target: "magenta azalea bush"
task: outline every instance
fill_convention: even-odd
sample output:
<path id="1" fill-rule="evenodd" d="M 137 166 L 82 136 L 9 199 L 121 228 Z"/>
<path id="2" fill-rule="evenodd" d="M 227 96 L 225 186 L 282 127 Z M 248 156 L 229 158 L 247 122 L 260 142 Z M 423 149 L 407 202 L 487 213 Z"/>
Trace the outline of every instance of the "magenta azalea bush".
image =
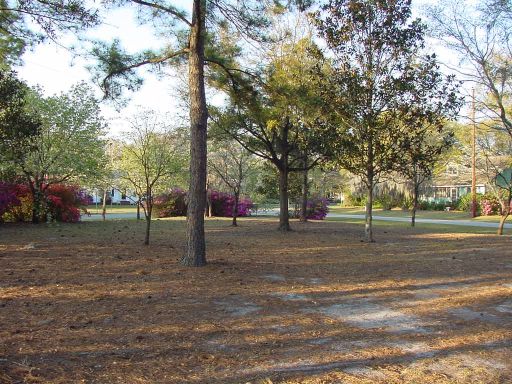
<path id="1" fill-rule="evenodd" d="M 187 212 L 187 192 L 179 188 L 174 188 L 169 191 L 154 198 L 153 202 L 153 206 L 155 211 L 155 215 L 160 218 L 182 216 L 186 216 Z"/>
<path id="2" fill-rule="evenodd" d="M 185 216 L 187 213 L 187 192 L 179 188 L 174 188 L 168 192 L 160 195 L 155 198 L 153 202 L 156 216 L 161 218 L 166 217 Z M 208 198 L 212 205 L 212 215 L 219 217 L 231 217 L 235 200 L 234 196 L 227 193 L 212 190 L 208 192 Z M 253 202 L 248 198 L 244 197 L 239 199 L 238 214 L 239 217 L 249 216 L 253 207 Z"/>
<path id="3" fill-rule="evenodd" d="M 46 193 L 48 205 L 48 212 L 51 220 L 61 222 L 78 222 L 80 219 L 81 211 L 85 211 L 85 207 L 89 202 L 89 198 L 86 193 L 82 189 L 75 185 L 54 184 L 49 186 L 46 190 Z"/>
<path id="4" fill-rule="evenodd" d="M 318 196 L 314 196 L 307 201 L 307 219 L 316 220 L 323 220 L 327 216 L 328 210 L 328 203 L 327 199 Z"/>
<path id="5" fill-rule="evenodd" d="M 86 193 L 76 185 L 53 184 L 44 189 L 44 195 L 46 210 L 45 217 L 53 221 L 64 222 L 79 222 L 81 211 L 85 211 L 88 200 Z M 29 188 L 24 184 L 11 184 L 0 181 L 0 221 L 17 222 L 30 221 L 32 215 L 33 199 Z"/>
<path id="6" fill-rule="evenodd" d="M 8 183 L 4 182 L 0 182 L 0 220 L 6 212 L 13 208 L 21 205 L 20 195 L 20 186 L 17 184 Z"/>
<path id="7" fill-rule="evenodd" d="M 212 206 L 212 215 L 219 217 L 232 217 L 233 209 L 235 202 L 235 196 L 227 193 L 226 193 L 213 190 L 208 192 L 209 196 Z M 237 217 L 243 217 L 250 216 L 252 209 L 254 205 L 251 199 L 246 197 L 240 197 L 238 205 L 238 212 Z"/>

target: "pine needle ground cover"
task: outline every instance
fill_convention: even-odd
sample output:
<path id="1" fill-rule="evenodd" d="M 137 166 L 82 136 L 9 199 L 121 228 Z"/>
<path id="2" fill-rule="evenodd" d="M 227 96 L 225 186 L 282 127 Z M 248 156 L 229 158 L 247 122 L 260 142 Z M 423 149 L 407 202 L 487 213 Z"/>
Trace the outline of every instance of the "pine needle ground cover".
<path id="1" fill-rule="evenodd" d="M 229 227 L 229 220 L 209 219 L 206 224 L 209 265 L 198 269 L 181 267 L 178 262 L 185 247 L 185 222 L 181 219 L 155 220 L 151 246 L 142 246 L 144 224 L 133 220 L 39 225 L 3 225 L 0 230 L 0 383 L 315 383 L 508 383 L 512 381 L 512 253 L 509 236 L 436 231 L 434 227 L 411 229 L 405 226 L 379 224 L 376 228 L 376 244 L 363 243 L 361 224 L 337 222 L 292 223 L 295 231 L 284 234 L 276 231 L 277 219 L 246 219 L 241 219 L 238 228 Z"/>

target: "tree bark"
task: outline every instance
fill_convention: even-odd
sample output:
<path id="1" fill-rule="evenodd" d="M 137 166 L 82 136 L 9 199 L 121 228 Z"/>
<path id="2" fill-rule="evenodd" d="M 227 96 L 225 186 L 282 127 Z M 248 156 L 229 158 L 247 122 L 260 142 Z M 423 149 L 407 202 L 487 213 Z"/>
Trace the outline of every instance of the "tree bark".
<path id="1" fill-rule="evenodd" d="M 411 226 L 414 227 L 415 227 L 416 218 L 416 214 L 418 203 L 419 186 L 415 181 L 414 187 L 413 198 L 413 202 L 411 220 Z"/>
<path id="2" fill-rule="evenodd" d="M 501 203 L 502 208 L 502 212 L 497 232 L 498 235 L 503 235 L 504 227 L 505 223 L 507 219 L 510 214 L 510 204 L 512 199 L 509 197 L 506 201 Z"/>
<path id="3" fill-rule="evenodd" d="M 373 235 L 372 218 L 373 192 L 373 177 L 368 177 L 368 185 L 369 185 L 368 189 L 366 206 L 365 219 L 365 240 L 370 243 L 374 241 Z"/>
<path id="4" fill-rule="evenodd" d="M 288 198 L 288 173 L 287 160 L 279 170 L 279 185 L 280 203 L 279 230 L 285 232 L 291 230 L 289 222 Z"/>
<path id="5" fill-rule="evenodd" d="M 140 203 L 140 198 L 138 198 L 137 203 L 137 220 L 140 220 L 141 219 L 140 212 L 140 207 L 141 201 Z"/>
<path id="6" fill-rule="evenodd" d="M 235 202 L 234 200 L 234 205 L 232 211 L 232 226 L 237 226 L 237 221 L 239 202 L 239 197 L 240 193 L 239 190 L 235 190 L 234 192 Z"/>
<path id="7" fill-rule="evenodd" d="M 204 216 L 206 200 L 206 177 L 207 149 L 206 144 L 207 122 L 207 107 L 205 95 L 204 72 L 204 55 L 206 0 L 194 0 L 193 5 L 192 24 L 189 42 L 189 78 L 191 135 L 190 150 L 190 177 L 187 216 L 187 250 L 180 263 L 186 266 L 202 266 L 206 264 L 206 251 L 204 227 Z"/>
<path id="8" fill-rule="evenodd" d="M 105 187 L 103 193 L 102 210 L 102 220 L 105 221 L 106 219 L 106 206 L 107 190 Z"/>
<path id="9" fill-rule="evenodd" d="M 32 195 L 33 202 L 32 205 L 32 223 L 37 224 L 47 221 L 46 211 L 46 207 L 44 193 L 44 188 L 38 178 L 36 177 L 33 182 L 29 180 L 29 185 Z"/>
<path id="10" fill-rule="evenodd" d="M 152 196 L 149 192 L 147 195 L 145 217 L 146 215 L 146 225 L 145 238 L 144 245 L 149 245 L 150 237 L 150 232 L 152 213 L 153 204 L 152 201 Z"/>
<path id="11" fill-rule="evenodd" d="M 309 189 L 308 186 L 308 171 L 307 167 L 308 167 L 307 157 L 305 155 L 304 162 L 303 178 L 302 193 L 301 209 L 300 216 L 300 221 L 302 222 L 306 222 L 308 221 L 307 216 L 307 205 Z"/>

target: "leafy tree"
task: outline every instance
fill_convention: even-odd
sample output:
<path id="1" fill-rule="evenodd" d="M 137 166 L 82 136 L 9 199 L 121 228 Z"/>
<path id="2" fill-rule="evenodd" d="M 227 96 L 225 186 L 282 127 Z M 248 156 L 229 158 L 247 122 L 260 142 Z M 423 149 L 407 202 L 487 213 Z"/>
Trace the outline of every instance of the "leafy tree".
<path id="1" fill-rule="evenodd" d="M 122 153 L 119 165 L 119 171 L 121 179 L 125 180 L 134 191 L 142 205 L 146 221 L 146 228 L 144 244 L 149 246 L 151 220 L 153 209 L 154 196 L 169 187 L 173 177 L 177 175 L 183 166 L 186 159 L 180 156 L 178 138 L 169 128 L 168 123 L 152 111 L 144 111 L 133 117 L 130 122 L 131 130 L 127 135 L 129 141 L 122 149 Z"/>
<path id="2" fill-rule="evenodd" d="M 317 64 L 317 57 L 309 54 L 309 50 L 318 51 L 310 39 L 305 39 L 298 42 L 280 45 L 278 51 L 273 53 L 271 63 L 263 75 L 263 82 L 251 82 L 248 78 L 244 88 L 234 89 L 223 87 L 230 97 L 231 105 L 212 120 L 251 153 L 273 164 L 279 172 L 279 194 L 280 204 L 279 231 L 290 231 L 288 206 L 289 196 L 289 173 L 311 169 L 325 159 L 324 147 L 328 140 L 317 106 L 320 100 L 317 96 L 315 84 L 311 77 L 311 68 Z"/>
<path id="3" fill-rule="evenodd" d="M 434 56 L 419 57 L 424 44 L 425 26 L 417 19 L 411 21 L 411 8 L 409 0 L 386 1 L 332 0 L 322 7 L 324 13 L 318 13 L 318 28 L 325 40 L 333 63 L 333 68 L 325 82 L 326 103 L 332 108 L 332 125 L 340 137 L 336 142 L 336 162 L 343 168 L 360 177 L 366 186 L 367 194 L 365 230 L 366 241 L 374 242 L 372 227 L 372 208 L 375 187 L 382 176 L 396 169 L 399 165 L 407 138 L 413 137 L 421 126 L 414 124 L 401 124 L 415 111 L 423 114 L 422 103 L 432 97 L 438 102 L 438 92 L 442 87 L 433 84 L 444 80 L 438 73 L 438 68 Z"/>
<path id="4" fill-rule="evenodd" d="M 142 21 L 147 21 L 155 26 L 161 26 L 157 32 L 176 36 L 175 40 L 159 51 L 148 51 L 135 55 L 130 55 L 123 51 L 117 42 L 97 48 L 95 53 L 99 60 L 101 73 L 107 74 L 101 82 L 107 94 L 112 97 L 119 96 L 124 86 L 135 89 L 143 82 L 136 72 L 137 68 L 148 65 L 155 67 L 186 59 L 188 64 L 190 135 L 190 179 L 187 218 L 187 251 L 181 261 L 184 266 L 202 266 L 206 264 L 206 251 L 204 233 L 204 214 L 206 198 L 207 148 L 206 141 L 207 121 L 208 115 L 205 92 L 205 67 L 209 72 L 216 67 L 226 72 L 228 77 L 233 77 L 241 68 L 231 68 L 230 61 L 232 55 L 240 54 L 240 49 L 227 48 L 222 43 L 222 38 L 234 34 L 240 38 L 261 41 L 265 39 L 262 31 L 270 24 L 267 16 L 270 8 L 282 10 L 282 6 L 276 0 L 269 8 L 267 3 L 248 0 L 233 1 L 227 0 L 194 0 L 191 5 L 192 11 L 190 16 L 167 1 L 122 0 L 114 4 L 119 5 L 135 5 L 140 12 Z M 302 1 L 300 5 L 304 6 L 307 1 Z"/>
<path id="5" fill-rule="evenodd" d="M 30 150 L 30 142 L 31 138 L 38 134 L 41 123 L 37 114 L 32 111 L 28 108 L 28 104 L 27 95 L 30 91 L 28 87 L 21 81 L 16 78 L 15 73 L 4 71 L 0 71 L 0 171 L 5 171 L 5 167 L 8 162 L 13 162 L 20 156 Z"/>
<path id="6" fill-rule="evenodd" d="M 402 158 L 403 163 L 400 173 L 405 176 L 412 186 L 411 226 L 415 227 L 416 216 L 416 212 L 418 208 L 420 188 L 424 183 L 432 177 L 436 165 L 439 161 L 443 153 L 448 150 L 453 143 L 453 132 L 445 128 L 442 124 L 437 130 L 427 129 L 419 130 L 417 134 L 407 139 Z"/>
<path id="7" fill-rule="evenodd" d="M 93 95 L 92 90 L 82 83 L 75 86 L 68 92 L 55 96 L 44 98 L 35 91 L 30 95 L 30 105 L 41 120 L 40 132 L 30 140 L 31 150 L 19 153 L 17 157 L 11 160 L 8 164 L 16 173 L 22 175 L 30 189 L 34 201 L 32 219 L 35 224 L 46 219 L 47 207 L 44 191 L 51 185 L 67 182 L 79 182 L 97 173 L 103 163 L 103 142 L 100 137 L 103 133 L 106 124 L 100 115 L 98 102 Z"/>

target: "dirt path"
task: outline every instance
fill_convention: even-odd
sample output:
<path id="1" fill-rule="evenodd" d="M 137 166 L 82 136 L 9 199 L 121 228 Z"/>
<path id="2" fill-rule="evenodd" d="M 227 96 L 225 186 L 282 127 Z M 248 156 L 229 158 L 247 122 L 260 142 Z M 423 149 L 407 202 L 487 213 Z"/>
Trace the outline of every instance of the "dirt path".
<path id="1" fill-rule="evenodd" d="M 230 228 L 227 221 L 211 220 L 207 222 L 209 266 L 199 269 L 181 268 L 177 263 L 184 245 L 183 221 L 155 221 L 154 241 L 150 247 L 141 246 L 143 224 L 132 221 L 50 226 L 4 226 L 0 233 L 0 259 L 3 267 L 0 282 L 0 383 L 348 383 L 508 383 L 512 381 L 512 254 L 509 237 L 431 233 L 424 229 L 378 227 L 376 244 L 363 244 L 359 226 L 332 222 L 301 224 L 294 222 L 295 231 L 286 235 L 275 232 L 276 222 L 269 220 L 241 220 L 241 228 Z"/>

